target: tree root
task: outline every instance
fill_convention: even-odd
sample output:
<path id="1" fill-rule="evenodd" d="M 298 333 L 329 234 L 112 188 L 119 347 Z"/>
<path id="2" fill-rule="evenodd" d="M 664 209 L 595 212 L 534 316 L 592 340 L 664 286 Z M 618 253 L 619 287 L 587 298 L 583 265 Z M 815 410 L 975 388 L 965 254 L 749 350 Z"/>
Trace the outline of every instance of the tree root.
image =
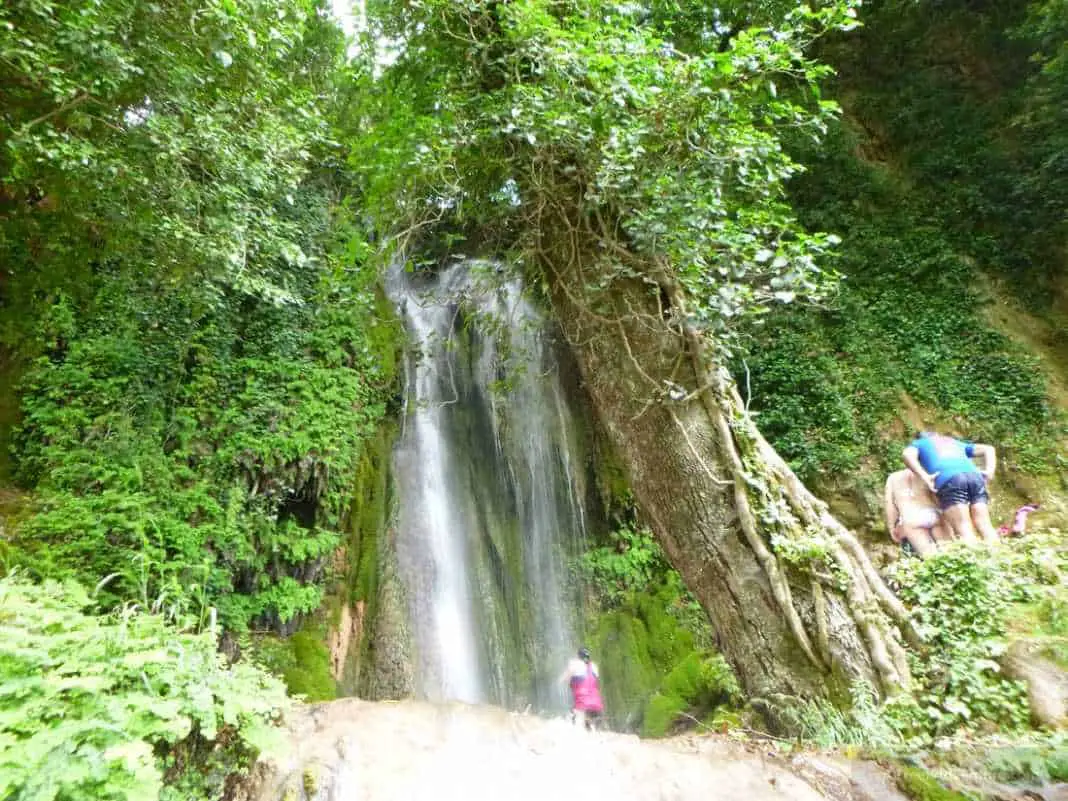
<path id="1" fill-rule="evenodd" d="M 827 609 L 826 600 L 821 583 L 814 578 L 811 582 L 811 591 L 813 595 L 817 630 L 817 643 L 822 657 L 827 665 L 832 665 L 832 659 L 827 622 Z"/>
<path id="2" fill-rule="evenodd" d="M 769 549 L 759 531 L 752 508 L 744 461 L 739 444 L 739 436 L 756 447 L 752 456 L 760 461 L 781 491 L 785 502 L 801 529 L 811 529 L 824 532 L 828 541 L 828 555 L 849 578 L 845 593 L 848 608 L 866 644 L 873 671 L 884 694 L 892 695 L 910 682 L 906 653 L 888 623 L 895 625 L 915 647 L 923 642 L 901 601 L 888 590 L 858 540 L 828 512 L 826 505 L 808 491 L 778 453 L 768 444 L 746 412 L 731 376 L 708 357 L 700 333 L 688 322 L 685 298 L 677 283 L 667 279 L 661 284 L 677 317 L 678 330 L 693 361 L 697 389 L 686 397 L 697 397 L 717 428 L 721 446 L 733 473 L 735 501 L 742 531 L 767 577 L 773 593 L 798 644 L 812 663 L 825 671 L 833 665 L 827 621 L 827 600 L 818 580 L 811 576 L 818 655 L 792 600 L 790 589 L 778 557 Z M 726 417 L 726 410 L 738 410 L 733 427 Z"/>
<path id="3" fill-rule="evenodd" d="M 775 599 L 785 616 L 789 627 L 808 659 L 818 668 L 826 669 L 830 666 L 817 657 L 793 601 L 789 585 L 779 566 L 778 560 L 761 538 L 749 501 L 743 464 L 734 444 L 730 428 L 723 414 L 718 414 L 715 420 L 733 475 L 735 501 L 743 533 L 768 579 Z"/>

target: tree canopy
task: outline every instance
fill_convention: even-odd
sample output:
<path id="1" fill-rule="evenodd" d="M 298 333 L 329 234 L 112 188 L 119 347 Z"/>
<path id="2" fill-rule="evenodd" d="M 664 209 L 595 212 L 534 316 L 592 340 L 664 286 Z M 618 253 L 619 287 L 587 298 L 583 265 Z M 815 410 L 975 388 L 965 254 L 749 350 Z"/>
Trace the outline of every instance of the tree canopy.
<path id="1" fill-rule="evenodd" d="M 687 19 L 707 18 L 705 4 L 526 3 L 426 3 L 369 6 L 376 33 L 403 41 L 402 53 L 376 88 L 375 130 L 367 145 L 396 154 L 384 164 L 368 165 L 374 193 L 392 193 L 384 211 L 396 221 L 397 203 L 413 227 L 444 219 L 478 226 L 534 263 L 546 209 L 561 203 L 577 202 L 580 214 L 595 221 L 602 244 L 605 273 L 629 269 L 613 247 L 639 254 L 677 277 L 692 295 L 691 313 L 703 328 L 718 330 L 740 315 L 763 312 L 770 304 L 825 297 L 833 282 L 822 257 L 836 237 L 809 233 L 797 226 L 784 196 L 784 182 L 801 169 L 783 147 L 781 132 L 819 137 L 838 106 L 819 97 L 818 82 L 828 70 L 807 55 L 815 36 L 854 25 L 856 11 L 847 3 L 793 9 L 768 24 L 734 28 L 726 20 L 715 29 L 689 29 Z"/>
<path id="2" fill-rule="evenodd" d="M 320 605 L 323 568 L 339 539 L 361 442 L 382 412 L 393 342 L 376 327 L 375 270 L 364 269 L 365 237 L 345 201 L 351 182 L 340 170 L 338 102 L 349 78 L 344 39 L 320 2 L 58 3 L 26 0 L 0 10 L 0 79 L 7 95 L 0 116 L 0 245 L 2 249 L 0 347 L 20 381 L 17 480 L 38 490 L 38 512 L 20 530 L 16 560 L 45 575 L 74 575 L 92 584 L 109 575 L 105 597 L 149 601 L 161 594 L 200 613 L 217 604 L 227 625 L 242 630 L 253 620 L 285 625 Z"/>

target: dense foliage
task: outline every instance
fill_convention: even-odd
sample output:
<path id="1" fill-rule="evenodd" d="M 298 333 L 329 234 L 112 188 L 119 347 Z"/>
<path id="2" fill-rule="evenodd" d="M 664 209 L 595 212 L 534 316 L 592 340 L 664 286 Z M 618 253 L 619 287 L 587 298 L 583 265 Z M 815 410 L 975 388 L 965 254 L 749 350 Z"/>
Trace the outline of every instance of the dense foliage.
<path id="1" fill-rule="evenodd" d="M 1068 227 L 1068 109 L 1068 11 L 1063 0 L 1047 0 L 1027 5 L 1026 20 L 1015 30 L 1018 38 L 1035 50 L 1030 60 L 1040 68 L 1028 78 L 1025 88 L 1023 105 L 1018 118 L 1025 133 L 1028 174 L 1024 187 L 1029 201 L 1037 199 L 1047 216 L 1048 229 L 1035 231 L 1040 241 L 1056 247 L 1063 239 Z"/>
<path id="2" fill-rule="evenodd" d="M 1005 653 L 1022 642 L 1050 670 L 1068 670 L 1068 604 L 1063 577 L 1068 561 L 1062 530 L 1050 529 L 991 551 L 962 548 L 949 551 L 927 561 L 911 560 L 898 564 L 892 575 L 903 597 L 909 601 L 939 658 L 935 661 L 916 654 L 914 667 L 918 682 L 914 693 L 894 700 L 868 719 L 867 732 L 878 731 L 880 738 L 874 745 L 885 752 L 921 754 L 933 749 L 939 756 L 942 772 L 966 784 L 981 781 L 984 773 L 1005 781 L 1062 781 L 1068 774 L 1068 746 L 1062 731 L 1028 728 L 1038 723 L 1029 712 L 1026 685 L 1010 673 Z M 1041 688 L 1031 688 L 1042 698 Z"/>
<path id="3" fill-rule="evenodd" d="M 850 474 L 875 468 L 873 483 L 880 484 L 887 471 L 897 469 L 910 425 L 946 426 L 979 440 L 996 443 L 1011 469 L 1053 475 L 1061 466 L 1058 454 L 1063 423 L 1049 398 L 1044 362 L 1020 342 L 1010 339 L 991 318 L 992 299 L 975 259 L 956 247 L 941 228 L 932 225 L 923 206 L 901 189 L 883 167 L 858 161 L 852 153 L 864 140 L 839 127 L 820 154 L 810 154 L 811 172 L 795 185 L 802 217 L 822 227 L 845 231 L 836 264 L 845 277 L 835 303 L 828 311 L 779 313 L 752 332 L 749 350 L 735 367 L 764 431 L 804 478 L 831 487 L 849 480 Z M 886 436 L 897 425 L 897 437 Z"/>
<path id="4" fill-rule="evenodd" d="M 661 550 L 649 530 L 632 525 L 622 524 L 608 533 L 607 544 L 587 550 L 580 558 L 578 568 L 582 581 L 593 588 L 601 605 L 609 607 L 620 603 L 630 592 L 644 590 L 657 579 L 672 572 Z"/>
<path id="5" fill-rule="evenodd" d="M 984 552 L 963 549 L 946 552 L 926 561 L 911 560 L 900 563 L 896 576 L 902 583 L 902 594 L 913 606 L 932 648 L 937 649 L 942 658 L 914 666 L 922 689 L 917 698 L 903 703 L 917 714 L 908 733 L 940 735 L 975 726 L 1008 730 L 1023 728 L 1028 720 L 1024 686 L 1003 676 L 998 660 L 1007 646 L 1007 622 L 1012 603 L 1029 600 L 1036 572 L 1047 581 L 1056 581 L 1056 570 L 1051 571 L 1041 563 L 1050 555 L 1044 548 L 1026 555 L 1030 570 L 1025 571 L 1010 561 L 1019 561 L 1022 555 L 1012 551 L 997 558 Z"/>
<path id="6" fill-rule="evenodd" d="M 236 296 L 211 307 L 191 288 L 169 293 L 149 283 L 112 275 L 80 319 L 70 320 L 69 346 L 60 357 L 39 356 L 24 373 L 19 478 L 38 489 L 40 508 L 18 531 L 30 567 L 49 576 L 71 571 L 90 580 L 117 573 L 106 592 L 119 597 L 192 597 L 218 604 L 225 625 L 242 628 L 254 617 L 283 622 L 319 606 L 320 594 L 312 584 L 337 542 L 360 447 L 383 410 L 378 381 L 383 375 L 370 350 L 374 296 L 343 270 L 303 273 L 311 284 L 300 289 L 307 302 L 279 307 Z"/>
<path id="7" fill-rule="evenodd" d="M 309 150 L 327 141 L 330 133 L 322 100 L 340 48 L 339 35 L 310 0 L 236 2 L 224 0 L 134 4 L 116 0 L 76 4 L 18 0 L 0 10 L 0 78 L 6 98 L 0 116 L 0 202 L 5 273 L 4 308 L 24 311 L 54 291 L 79 297 L 78 289 L 93 292 L 93 269 L 118 263 L 164 280 L 190 278 L 267 297 L 286 298 L 285 265 L 303 260 L 294 219 L 285 214 L 308 167 Z M 9 345 L 36 336 L 39 350 L 57 333 L 47 325 L 20 332 L 6 314 L 3 341 Z"/>
<path id="8" fill-rule="evenodd" d="M 544 253 L 555 207 L 589 221 L 581 236 L 604 250 L 589 278 L 601 286 L 627 274 L 653 281 L 660 272 L 685 285 L 697 324 L 720 332 L 736 318 L 801 298 L 822 298 L 831 279 L 817 260 L 837 239 L 799 229 L 783 196 L 783 183 L 799 169 L 780 144 L 781 129 L 818 137 L 834 113 L 835 103 L 820 100 L 813 84 L 828 70 L 805 55 L 805 47 L 824 30 L 852 27 L 855 10 L 845 1 L 813 10 L 803 5 L 775 20 L 775 27 L 723 28 L 700 35 L 674 36 L 673 16 L 701 13 L 702 3 L 681 3 L 649 15 L 641 6 L 611 2 L 559 3 L 429 2 L 413 4 L 370 4 L 371 24 L 378 35 L 403 39 L 406 47 L 376 89 L 375 128 L 359 147 L 384 150 L 388 157 L 366 163 L 369 196 L 387 230 L 399 228 L 398 215 L 414 230 L 439 222 L 479 226 L 479 236 L 523 254 L 527 266 L 551 269 L 562 253 Z"/>
<path id="9" fill-rule="evenodd" d="M 288 703 L 279 681 L 244 662 L 225 666 L 214 633 L 189 630 L 185 623 L 156 611 L 127 606 L 109 615 L 92 614 L 90 596 L 76 583 L 32 585 L 19 577 L 0 578 L 0 796 L 25 801 L 146 801 L 157 798 L 190 801 L 220 797 L 227 776 L 246 765 L 259 750 L 273 741 L 272 727 Z"/>
<path id="10" fill-rule="evenodd" d="M 363 264 L 368 249 L 344 200 L 349 190 L 331 139 L 346 70 L 340 33 L 316 3 L 220 2 L 162 6 L 95 2 L 82 15 L 52 3 L 21 1 L 1 12 L 0 78 L 14 89 L 4 107 L 0 236 L 4 249 L 0 343 L 18 364 L 21 420 L 15 433 L 17 481 L 36 490 L 37 512 L 18 529 L 16 561 L 40 576 L 74 576 L 92 584 L 109 575 L 105 600 L 156 598 L 201 612 L 213 603 L 227 628 L 243 629 L 253 620 L 280 626 L 320 606 L 323 569 L 339 541 L 362 444 L 385 409 L 394 340 L 375 294 L 376 272 Z"/>
<path id="11" fill-rule="evenodd" d="M 391 390 L 396 333 L 382 299 L 337 141 L 352 121 L 343 37 L 321 3 L 310 0 L 280 2 L 78 3 L 20 0 L 0 10 L 0 324 L 0 444 L 13 451 L 2 472 L 31 493 L 27 510 L 2 522 L 4 567 L 46 583 L 4 580 L 3 797 L 83 799 L 219 798 L 226 777 L 252 756 L 283 701 L 280 685 L 244 663 L 223 667 L 213 615 L 229 633 L 253 626 L 287 630 L 321 603 L 323 580 L 345 528 L 357 464 Z M 320 697 L 334 693 L 328 671 L 312 688 L 302 672 L 292 686 Z M 300 651 L 319 654 L 323 645 L 305 635 Z M 97 588 L 93 607 L 72 579 Z"/>
<path id="12" fill-rule="evenodd" d="M 867 5 L 860 15 L 865 27 L 823 44 L 822 53 L 839 71 L 827 89 L 844 101 L 845 115 L 818 149 L 798 139 L 793 146 L 808 171 L 791 184 L 791 198 L 804 224 L 843 235 L 834 264 L 845 277 L 835 303 L 824 314 L 786 314 L 755 333 L 745 365 L 736 365 L 742 381 L 748 366 L 753 409 L 759 411 L 762 428 L 803 476 L 832 490 L 858 471 L 895 469 L 905 430 L 892 440 L 884 435 L 900 423 L 944 426 L 999 445 L 1011 471 L 1055 477 L 1063 471 L 1063 421 L 1050 405 L 1048 376 L 1063 382 L 1063 259 L 1065 186 L 1056 165 L 1065 149 L 1056 143 L 1064 127 L 1050 124 L 1063 111 L 1068 82 L 1063 71 L 1064 17 L 1051 3 L 906 2 Z"/>

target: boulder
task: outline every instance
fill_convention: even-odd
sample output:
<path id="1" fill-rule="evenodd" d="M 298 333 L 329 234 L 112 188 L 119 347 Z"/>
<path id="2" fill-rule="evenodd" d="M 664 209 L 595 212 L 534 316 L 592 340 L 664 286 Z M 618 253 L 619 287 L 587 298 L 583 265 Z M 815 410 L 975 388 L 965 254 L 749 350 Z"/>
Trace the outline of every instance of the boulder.
<path id="1" fill-rule="evenodd" d="M 1042 642 L 1030 640 L 1017 640 L 1012 643 L 1002 658 L 1002 667 L 1006 675 L 1026 683 L 1032 721 L 1036 725 L 1062 729 L 1068 722 L 1068 672 L 1044 655 Z"/>

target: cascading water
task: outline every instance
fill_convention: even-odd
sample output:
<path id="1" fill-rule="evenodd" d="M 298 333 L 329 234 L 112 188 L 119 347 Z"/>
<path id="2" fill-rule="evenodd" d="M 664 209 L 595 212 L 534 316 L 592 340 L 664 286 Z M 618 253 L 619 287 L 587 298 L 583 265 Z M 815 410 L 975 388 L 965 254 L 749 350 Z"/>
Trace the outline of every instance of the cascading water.
<path id="1" fill-rule="evenodd" d="M 395 269 L 387 286 L 420 352 L 408 358 L 403 431 L 393 458 L 398 500 L 397 558 L 409 597 L 417 656 L 416 677 L 418 693 L 430 699 L 560 708 L 563 690 L 553 681 L 574 649 L 579 595 L 568 579 L 564 561 L 580 549 L 586 530 L 584 458 L 546 321 L 523 296 L 519 280 L 506 278 L 501 267 L 483 262 L 461 262 L 438 274 L 410 274 Z"/>

